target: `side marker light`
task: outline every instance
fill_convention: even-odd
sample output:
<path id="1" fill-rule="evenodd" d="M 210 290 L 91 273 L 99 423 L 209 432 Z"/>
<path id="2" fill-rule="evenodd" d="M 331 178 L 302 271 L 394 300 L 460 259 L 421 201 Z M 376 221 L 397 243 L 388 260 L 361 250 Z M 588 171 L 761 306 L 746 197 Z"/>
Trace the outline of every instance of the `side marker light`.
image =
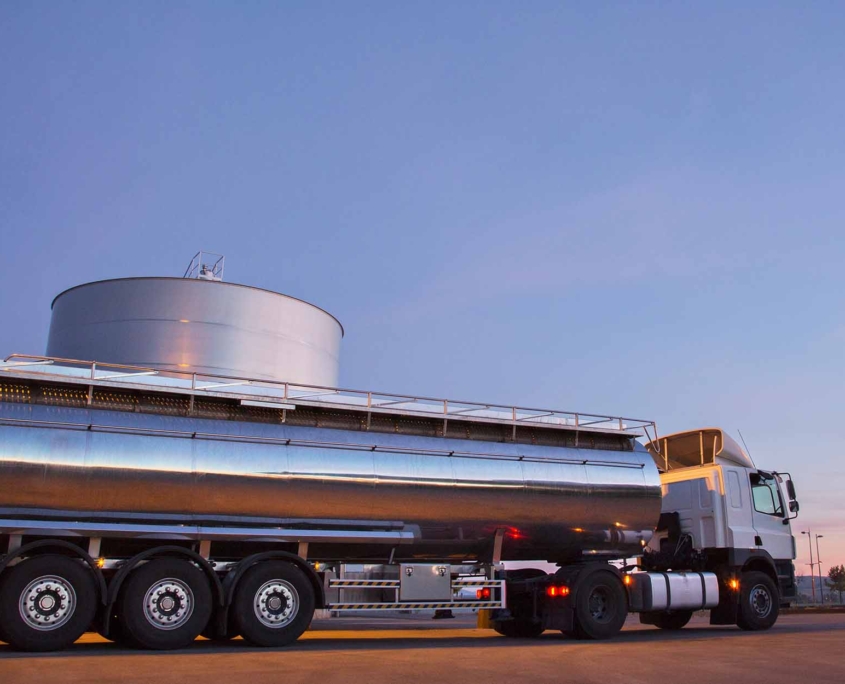
<path id="1" fill-rule="evenodd" d="M 565 597 L 569 595 L 570 591 L 569 587 L 564 585 L 551 585 L 546 588 L 546 592 L 547 596 L 554 598 L 559 597 Z"/>

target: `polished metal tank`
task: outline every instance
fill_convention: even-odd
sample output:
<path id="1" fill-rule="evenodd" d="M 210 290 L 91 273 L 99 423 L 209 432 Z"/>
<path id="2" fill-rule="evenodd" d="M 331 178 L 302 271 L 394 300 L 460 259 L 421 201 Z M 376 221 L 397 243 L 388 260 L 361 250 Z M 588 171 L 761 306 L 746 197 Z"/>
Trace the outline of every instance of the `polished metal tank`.
<path id="1" fill-rule="evenodd" d="M 338 382 L 339 350 L 344 328 L 333 316 L 312 304 L 278 293 L 247 286 L 202 279 L 152 277 L 108 280 L 89 283 L 66 290 L 54 298 L 47 350 L 49 356 L 71 359 L 80 359 L 229 376 L 285 381 L 322 386 L 336 386 Z"/>
<path id="2" fill-rule="evenodd" d="M 344 531 L 383 527 L 404 530 L 411 543 L 397 550 L 393 558 L 489 559 L 497 530 L 504 531 L 501 559 L 566 561 L 582 557 L 624 558 L 636 554 L 650 537 L 660 513 L 661 490 L 657 467 L 649 454 L 632 439 L 628 450 L 569 448 L 336 429 L 163 414 L 170 406 L 163 400 L 158 413 L 88 408 L 65 388 L 10 385 L 0 404 L 0 516 L 135 521 L 201 522 L 210 531 L 217 525 L 263 524 L 303 530 L 335 529 L 339 538 L 311 556 L 340 558 L 373 557 L 361 546 L 343 544 Z"/>

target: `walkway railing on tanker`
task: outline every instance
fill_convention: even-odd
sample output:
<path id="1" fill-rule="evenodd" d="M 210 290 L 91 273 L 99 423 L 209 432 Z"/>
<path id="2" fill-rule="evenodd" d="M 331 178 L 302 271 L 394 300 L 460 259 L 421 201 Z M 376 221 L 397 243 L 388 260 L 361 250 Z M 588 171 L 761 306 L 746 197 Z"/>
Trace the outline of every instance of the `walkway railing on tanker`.
<path id="1" fill-rule="evenodd" d="M 444 420 L 444 432 L 449 420 L 512 424 L 514 431 L 518 426 L 557 427 L 577 431 L 594 431 L 645 436 L 650 442 L 658 438 L 656 423 L 650 420 L 572 411 L 513 406 L 372 391 L 309 385 L 299 383 L 192 372 L 188 370 L 150 368 L 129 365 L 38 356 L 13 354 L 0 363 L 0 372 L 9 376 L 60 377 L 63 382 L 88 385 L 90 405 L 94 386 L 105 386 L 164 390 L 189 395 L 192 405 L 194 397 L 209 396 L 240 400 L 241 405 L 294 411 L 297 405 L 352 409 L 368 413 L 383 413 L 435 417 Z"/>

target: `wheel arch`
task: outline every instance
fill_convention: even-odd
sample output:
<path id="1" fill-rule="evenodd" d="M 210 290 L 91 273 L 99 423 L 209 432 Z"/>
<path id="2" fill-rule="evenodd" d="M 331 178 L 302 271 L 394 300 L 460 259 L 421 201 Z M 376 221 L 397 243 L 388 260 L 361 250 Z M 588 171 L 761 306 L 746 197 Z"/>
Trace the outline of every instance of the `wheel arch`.
<path id="1" fill-rule="evenodd" d="M 0 575 L 15 559 L 44 555 L 54 550 L 70 551 L 74 555 L 83 560 L 94 576 L 100 601 L 103 606 L 108 606 L 108 591 L 104 576 L 94 560 L 90 555 L 78 546 L 64 540 L 52 539 L 43 539 L 26 544 L 0 558 Z M 31 551 L 38 551 L 34 555 Z"/>
<path id="2" fill-rule="evenodd" d="M 231 605 L 237 586 L 247 571 L 259 563 L 271 560 L 280 560 L 288 562 L 302 570 L 314 589 L 315 597 L 315 607 L 319 609 L 325 607 L 325 591 L 319 576 L 307 562 L 297 555 L 283 551 L 266 551 L 249 556 L 238 562 L 236 567 L 225 578 L 223 583 L 225 599 L 223 604 L 226 609 Z"/>
<path id="3" fill-rule="evenodd" d="M 570 587 L 570 602 L 574 602 L 581 587 L 586 579 L 596 573 L 601 572 L 606 572 L 616 577 L 624 589 L 624 583 L 622 575 L 619 569 L 608 563 L 598 562 L 586 563 L 588 564 L 570 566 L 562 568 L 556 573 L 554 577 L 563 581 Z M 627 591 L 625 591 L 626 601 L 626 609 L 627 607 Z"/>
<path id="4" fill-rule="evenodd" d="M 220 608 L 224 607 L 224 592 L 222 584 L 209 561 L 194 551 L 180 546 L 167 545 L 152 548 L 137 554 L 125 562 L 114 576 L 108 586 L 108 595 L 102 625 L 104 635 L 109 633 L 112 609 L 116 601 L 121 587 L 128 576 L 142 561 L 160 557 L 184 557 L 198 564 L 200 568 L 209 581 L 216 606 Z"/>
<path id="5" fill-rule="evenodd" d="M 756 557 L 748 560 L 742 567 L 742 573 L 756 571 L 765 573 L 774 583 L 779 592 L 778 576 L 773 562 L 763 557 Z"/>

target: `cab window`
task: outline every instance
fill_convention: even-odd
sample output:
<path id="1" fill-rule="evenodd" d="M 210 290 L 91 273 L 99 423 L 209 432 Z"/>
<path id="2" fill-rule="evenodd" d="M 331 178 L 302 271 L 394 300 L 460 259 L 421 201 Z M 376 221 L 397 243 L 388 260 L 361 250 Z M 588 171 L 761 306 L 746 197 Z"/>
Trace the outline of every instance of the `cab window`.
<path id="1" fill-rule="evenodd" d="M 774 479 L 765 479 L 755 472 L 751 477 L 752 496 L 755 510 L 764 514 L 783 517 L 783 509 L 780 496 L 777 485 Z"/>

